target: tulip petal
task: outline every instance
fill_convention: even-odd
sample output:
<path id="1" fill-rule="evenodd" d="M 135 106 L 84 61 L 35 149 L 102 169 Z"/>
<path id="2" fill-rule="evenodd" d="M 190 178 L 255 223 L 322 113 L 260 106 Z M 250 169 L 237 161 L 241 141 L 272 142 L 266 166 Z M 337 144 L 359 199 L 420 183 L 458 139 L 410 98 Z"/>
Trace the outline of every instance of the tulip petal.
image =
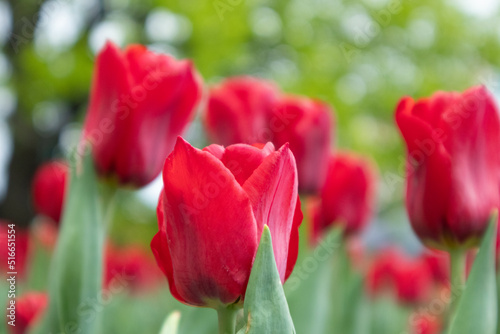
<path id="1" fill-rule="evenodd" d="M 97 167 L 101 171 L 108 171 L 112 169 L 119 144 L 119 140 L 115 138 L 121 138 L 123 133 L 122 128 L 115 125 L 120 123 L 124 113 L 129 113 L 129 106 L 126 105 L 119 99 L 130 90 L 132 78 L 128 73 L 125 59 L 121 51 L 112 43 L 108 42 L 102 51 L 98 54 L 96 62 L 88 112 L 85 122 L 84 131 L 84 137 L 93 142 L 93 153 Z"/>
<path id="2" fill-rule="evenodd" d="M 300 199 L 301 198 L 297 197 L 297 203 L 295 209 L 292 228 L 291 232 L 289 245 L 288 252 L 288 256 L 285 275 L 285 282 L 293 271 L 298 257 L 299 247 L 299 228 L 302 223 L 303 219 L 303 214 L 301 208 L 301 204 Z"/>
<path id="3" fill-rule="evenodd" d="M 203 306 L 219 306 L 210 304 L 220 300 L 223 304 L 233 303 L 243 296 L 249 276 L 252 264 L 258 245 L 257 227 L 249 198 L 227 168 L 213 154 L 193 148 L 181 138 L 178 139 L 174 150 L 166 160 L 163 175 L 165 189 L 164 208 L 167 240 L 173 267 L 173 279 L 178 292 L 189 304 Z"/>
<path id="4" fill-rule="evenodd" d="M 273 246 L 278 270 L 283 284 L 287 270 L 287 262 L 291 231 L 293 225 L 294 213 L 297 201 L 297 172 L 294 157 L 286 144 L 281 149 L 267 156 L 262 163 L 247 180 L 243 186 L 250 199 L 258 226 L 258 233 L 261 233 L 264 225 L 268 225 L 270 229 L 273 240 Z"/>
<path id="5" fill-rule="evenodd" d="M 462 98 L 447 108 L 443 118 L 449 134 L 447 142 L 453 166 L 452 173 L 451 196 L 448 214 L 448 220 L 455 236 L 462 242 L 474 236 L 478 239 L 482 236 L 492 208 L 497 207 L 499 202 L 498 181 L 498 176 L 500 169 L 500 118 L 493 99 L 484 87 L 474 87 L 463 93 Z"/>
<path id="6" fill-rule="evenodd" d="M 127 135 L 122 138 L 117 156 L 117 174 L 121 175 L 140 176 L 136 179 L 122 180 L 124 182 L 130 182 L 140 185 L 145 185 L 160 173 L 164 159 L 171 151 L 175 142 L 175 138 L 180 135 L 194 114 L 195 108 L 201 97 L 201 80 L 189 61 L 178 61 L 166 55 L 155 54 L 142 48 L 129 48 L 126 54 L 130 71 L 135 74 L 135 82 L 124 99 L 135 109 L 123 120 Z M 161 131 L 151 131 L 151 129 L 164 129 Z"/>
<path id="7" fill-rule="evenodd" d="M 407 179 L 407 194 L 406 199 L 409 215 L 414 230 L 424 242 L 434 239 L 436 235 L 449 235 L 446 225 L 441 223 L 446 222 L 447 209 L 450 197 L 451 171 L 451 160 L 442 142 L 436 139 L 430 126 L 421 118 L 411 113 L 414 103 L 411 98 L 404 98 L 398 105 L 396 113 L 396 121 L 406 142 L 408 154 Z"/>
<path id="8" fill-rule="evenodd" d="M 224 164 L 233 174 L 240 185 L 243 185 L 245 182 L 261 164 L 266 156 L 270 154 L 268 152 L 253 146 L 242 144 L 236 144 L 227 147 L 221 160 Z"/>

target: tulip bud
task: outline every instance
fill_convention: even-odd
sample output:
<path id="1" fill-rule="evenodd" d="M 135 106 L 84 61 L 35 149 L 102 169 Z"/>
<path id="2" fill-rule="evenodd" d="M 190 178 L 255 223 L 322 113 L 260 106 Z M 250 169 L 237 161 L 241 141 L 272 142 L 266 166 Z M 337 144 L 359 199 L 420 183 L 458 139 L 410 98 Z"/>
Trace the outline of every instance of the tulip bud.
<path id="1" fill-rule="evenodd" d="M 190 61 L 178 61 L 167 55 L 154 53 L 139 45 L 130 46 L 124 51 L 120 50 L 109 41 L 97 57 L 89 107 L 84 127 L 84 137 L 91 145 L 97 169 L 102 176 L 114 176 L 120 183 L 140 187 L 150 182 L 160 173 L 164 158 L 171 152 L 177 136 L 182 133 L 188 123 L 193 117 L 202 93 L 202 80 Z"/>
<path id="2" fill-rule="evenodd" d="M 334 156 L 330 156 L 326 180 L 320 192 L 319 200 L 312 203 L 310 212 L 313 242 L 317 241 L 325 231 L 333 224 L 341 224 L 344 228 L 345 235 L 352 235 L 360 231 L 372 217 L 374 205 L 374 200 L 376 184 L 376 173 L 370 162 L 365 159 L 346 152 L 341 152 Z"/>
<path id="3" fill-rule="evenodd" d="M 333 120 L 332 121 L 333 112 L 327 104 L 320 101 L 296 96 L 284 96 L 279 100 L 269 121 L 269 125 L 274 125 L 274 136 L 273 143 L 278 147 L 288 142 L 296 160 L 299 178 L 299 191 L 307 193 L 317 193 L 321 188 L 325 180 L 327 172 L 330 149 L 332 144 Z"/>
<path id="4" fill-rule="evenodd" d="M 476 246 L 487 228 L 491 211 L 499 206 L 500 171 L 500 122 L 499 113 L 493 98 L 484 87 L 474 87 L 461 94 L 455 93 L 438 92 L 430 98 L 416 101 L 408 97 L 402 99 L 397 107 L 396 120 L 407 146 L 407 185 L 406 202 L 410 221 L 415 232 L 427 246 L 448 250 L 454 248 Z"/>
<path id="5" fill-rule="evenodd" d="M 286 145 L 275 152 L 273 144 L 254 146 L 239 144 L 225 147 L 214 145 L 198 151 L 180 137 L 174 149 L 165 162 L 163 173 L 164 189 L 159 197 L 158 212 L 159 231 L 152 240 L 151 246 L 159 266 L 167 277 L 171 292 L 176 299 L 190 305 L 218 308 L 236 303 L 240 305 L 244 297 L 252 266 L 264 225 L 268 225 L 272 235 L 274 255 L 282 283 L 288 278 L 296 262 L 298 249 L 298 228 L 302 220 L 297 187 L 297 174 L 294 157 Z"/>
<path id="6" fill-rule="evenodd" d="M 37 212 L 51 218 L 54 222 L 59 223 L 61 217 L 65 195 L 66 185 L 68 178 L 68 167 L 64 161 L 52 161 L 44 164 L 38 168 L 33 180 L 32 189 L 33 202 Z"/>
<path id="7" fill-rule="evenodd" d="M 15 317 L 13 321 L 14 325 L 10 325 L 11 318 L 9 318 L 9 304 L 7 307 L 7 326 L 11 334 L 26 334 L 32 326 L 38 322 L 48 305 L 48 295 L 45 293 L 33 292 L 29 292 L 15 299 L 15 311 L 14 313 Z"/>

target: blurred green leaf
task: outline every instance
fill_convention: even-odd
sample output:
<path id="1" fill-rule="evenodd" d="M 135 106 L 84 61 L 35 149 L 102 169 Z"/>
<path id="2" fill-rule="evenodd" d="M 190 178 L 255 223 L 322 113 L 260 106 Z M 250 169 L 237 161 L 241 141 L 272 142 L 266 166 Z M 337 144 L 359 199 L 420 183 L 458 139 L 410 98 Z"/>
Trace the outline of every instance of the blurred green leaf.
<path id="1" fill-rule="evenodd" d="M 104 227 L 101 215 L 101 210 L 98 200 L 97 178 L 95 173 L 91 154 L 87 154 L 83 157 L 81 165 L 72 166 L 70 184 L 57 244 L 51 267 L 49 293 L 49 308 L 42 325 L 37 332 L 41 334 L 77 331 L 84 334 L 96 334 L 100 332 L 99 323 L 99 317 L 105 305 L 105 297 L 101 289 L 102 279 L 102 267 Z"/>
<path id="2" fill-rule="evenodd" d="M 179 323 L 181 318 L 181 313 L 177 311 L 173 311 L 167 318 L 164 323 L 160 332 L 160 334 L 177 334 L 178 332 Z"/>
<path id="3" fill-rule="evenodd" d="M 489 226 L 471 270 L 463 294 L 460 298 L 455 314 L 452 317 L 449 334 L 469 334 L 473 333 L 490 334 L 496 333 L 497 325 L 497 298 L 495 270 L 495 250 L 497 223 L 498 212 L 491 215 Z"/>

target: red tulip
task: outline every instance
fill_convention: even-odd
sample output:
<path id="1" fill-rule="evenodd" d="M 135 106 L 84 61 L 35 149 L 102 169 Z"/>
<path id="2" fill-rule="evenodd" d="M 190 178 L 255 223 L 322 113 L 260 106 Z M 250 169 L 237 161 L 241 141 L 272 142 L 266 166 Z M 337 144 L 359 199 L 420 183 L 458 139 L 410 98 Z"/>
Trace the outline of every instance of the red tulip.
<path id="1" fill-rule="evenodd" d="M 29 244 L 29 232 L 23 228 L 13 225 L 11 222 L 0 220 L 0 250 L 1 248 L 0 257 L 0 268 L 5 276 L 9 272 L 16 272 L 18 278 L 23 279 L 27 268 L 28 257 L 30 245 Z M 13 252 L 15 256 L 11 256 Z M 12 246 L 15 249 L 12 251 Z M 13 234 L 16 237 L 12 237 Z"/>
<path id="2" fill-rule="evenodd" d="M 38 168 L 33 180 L 32 189 L 33 202 L 37 212 L 50 218 L 57 223 L 59 223 L 61 217 L 65 194 L 67 179 L 68 181 L 68 165 L 63 161 L 52 161 L 44 164 Z"/>
<path id="3" fill-rule="evenodd" d="M 424 253 L 422 257 L 429 267 L 433 277 L 435 281 L 444 285 L 447 286 L 450 284 L 450 262 L 449 253 L 435 250 L 433 252 L 429 251 Z"/>
<path id="4" fill-rule="evenodd" d="M 273 144 L 254 146 L 240 144 L 224 147 L 214 144 L 200 151 L 180 138 L 165 163 L 163 173 L 164 189 L 160 195 L 158 210 L 159 231 L 152 240 L 151 247 L 159 265 L 167 277 L 172 295 L 183 303 L 199 306 L 219 307 L 239 302 L 243 300 L 253 262 L 264 225 L 269 226 L 273 240 L 273 248 L 277 266 L 282 283 L 288 278 L 296 262 L 298 250 L 298 228 L 302 220 L 298 197 L 296 168 L 294 158 L 287 145 L 275 152 Z"/>
<path id="5" fill-rule="evenodd" d="M 193 116 L 202 93 L 202 81 L 190 61 L 178 61 L 168 55 L 156 54 L 139 45 L 134 45 L 121 52 L 113 43 L 108 43 L 98 55 L 96 65 L 89 108 L 84 128 L 84 136 L 92 145 L 93 153 L 98 171 L 105 176 L 114 176 L 122 183 L 139 187 L 151 182 L 160 172 L 164 159 L 172 150 L 177 136 L 181 134 Z"/>
<path id="6" fill-rule="evenodd" d="M 29 332 L 30 327 L 36 323 L 41 317 L 48 305 L 48 296 L 46 293 L 34 292 L 29 292 L 15 299 L 15 319 L 14 326 L 8 324 L 9 332 L 12 334 L 25 334 Z M 7 321 L 12 321 L 9 317 L 10 312 L 7 308 Z M 8 309 L 10 304 L 6 305 Z"/>
<path id="7" fill-rule="evenodd" d="M 416 233 L 427 246 L 445 249 L 477 245 L 486 228 L 491 210 L 499 206 L 500 136 L 500 119 L 494 100 L 484 87 L 474 87 L 461 94 L 455 93 L 438 92 L 430 98 L 416 101 L 408 97 L 401 99 L 396 111 L 396 121 L 406 142 L 408 154 L 407 187 L 406 203 L 411 223 Z"/>
<path id="8" fill-rule="evenodd" d="M 428 298 L 432 288 L 432 274 L 429 268 L 421 258 L 411 258 L 394 249 L 390 249 L 383 252 L 377 256 L 369 270 L 367 277 L 367 285 L 369 292 L 373 295 L 386 291 L 392 291 L 401 303 L 411 304 L 424 302 Z"/>
<path id="9" fill-rule="evenodd" d="M 331 135 L 333 130 L 332 123 L 332 118 L 333 112 L 328 105 L 320 101 L 302 97 L 286 96 L 281 98 L 277 104 L 273 114 L 269 121 L 269 125 L 274 124 L 274 136 L 273 143 L 278 147 L 288 142 L 297 162 L 297 166 L 299 178 L 299 188 L 300 192 L 314 193 L 318 192 L 325 181 L 328 167 L 328 162 L 332 138 Z"/>
<path id="10" fill-rule="evenodd" d="M 431 316 L 418 314 L 415 314 L 410 317 L 411 334 L 440 334 L 442 331 L 442 326 L 439 318 L 435 316 Z"/>
<path id="11" fill-rule="evenodd" d="M 251 77 L 235 77 L 226 80 L 211 89 L 204 118 L 207 132 L 211 140 L 217 144 L 228 145 L 239 143 L 245 143 L 249 144 L 262 143 L 272 140 L 272 129 L 268 123 L 268 119 L 272 111 L 279 92 L 278 88 L 269 82 Z"/>
<path id="12" fill-rule="evenodd" d="M 149 254 L 142 248 L 138 246 L 127 246 L 127 248 L 122 249 L 109 245 L 107 249 L 105 260 L 105 277 L 104 286 L 110 289 L 118 289 L 125 288 L 129 289 L 133 292 L 139 292 L 154 288 L 158 284 L 161 277 L 161 273 L 150 253 Z"/>
<path id="13" fill-rule="evenodd" d="M 367 223 L 371 219 L 373 212 L 376 181 L 376 173 L 370 162 L 364 158 L 358 157 L 350 153 L 343 152 L 330 157 L 328 164 L 327 178 L 321 190 L 319 200 L 312 204 L 310 212 L 313 242 L 317 241 L 320 236 L 333 224 L 341 224 L 344 228 L 344 233 L 349 236 L 359 232 Z"/>

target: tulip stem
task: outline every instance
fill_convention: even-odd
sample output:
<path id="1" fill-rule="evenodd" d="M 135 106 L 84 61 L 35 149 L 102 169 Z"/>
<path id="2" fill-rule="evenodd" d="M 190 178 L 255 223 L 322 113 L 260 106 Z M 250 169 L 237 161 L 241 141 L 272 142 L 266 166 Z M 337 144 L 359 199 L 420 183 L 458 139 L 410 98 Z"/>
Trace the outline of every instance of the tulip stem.
<path id="1" fill-rule="evenodd" d="M 466 280 L 466 252 L 463 250 L 455 250 L 450 252 L 450 259 L 451 271 L 450 269 L 451 277 L 450 287 L 451 289 L 451 298 L 450 313 L 452 316 L 455 312 L 459 301 L 464 289 Z"/>
<path id="2" fill-rule="evenodd" d="M 222 307 L 218 309 L 217 310 L 218 314 L 219 330 L 219 334 L 235 334 L 236 320 L 237 311 L 238 310 L 233 307 L 229 306 L 230 307 Z"/>

